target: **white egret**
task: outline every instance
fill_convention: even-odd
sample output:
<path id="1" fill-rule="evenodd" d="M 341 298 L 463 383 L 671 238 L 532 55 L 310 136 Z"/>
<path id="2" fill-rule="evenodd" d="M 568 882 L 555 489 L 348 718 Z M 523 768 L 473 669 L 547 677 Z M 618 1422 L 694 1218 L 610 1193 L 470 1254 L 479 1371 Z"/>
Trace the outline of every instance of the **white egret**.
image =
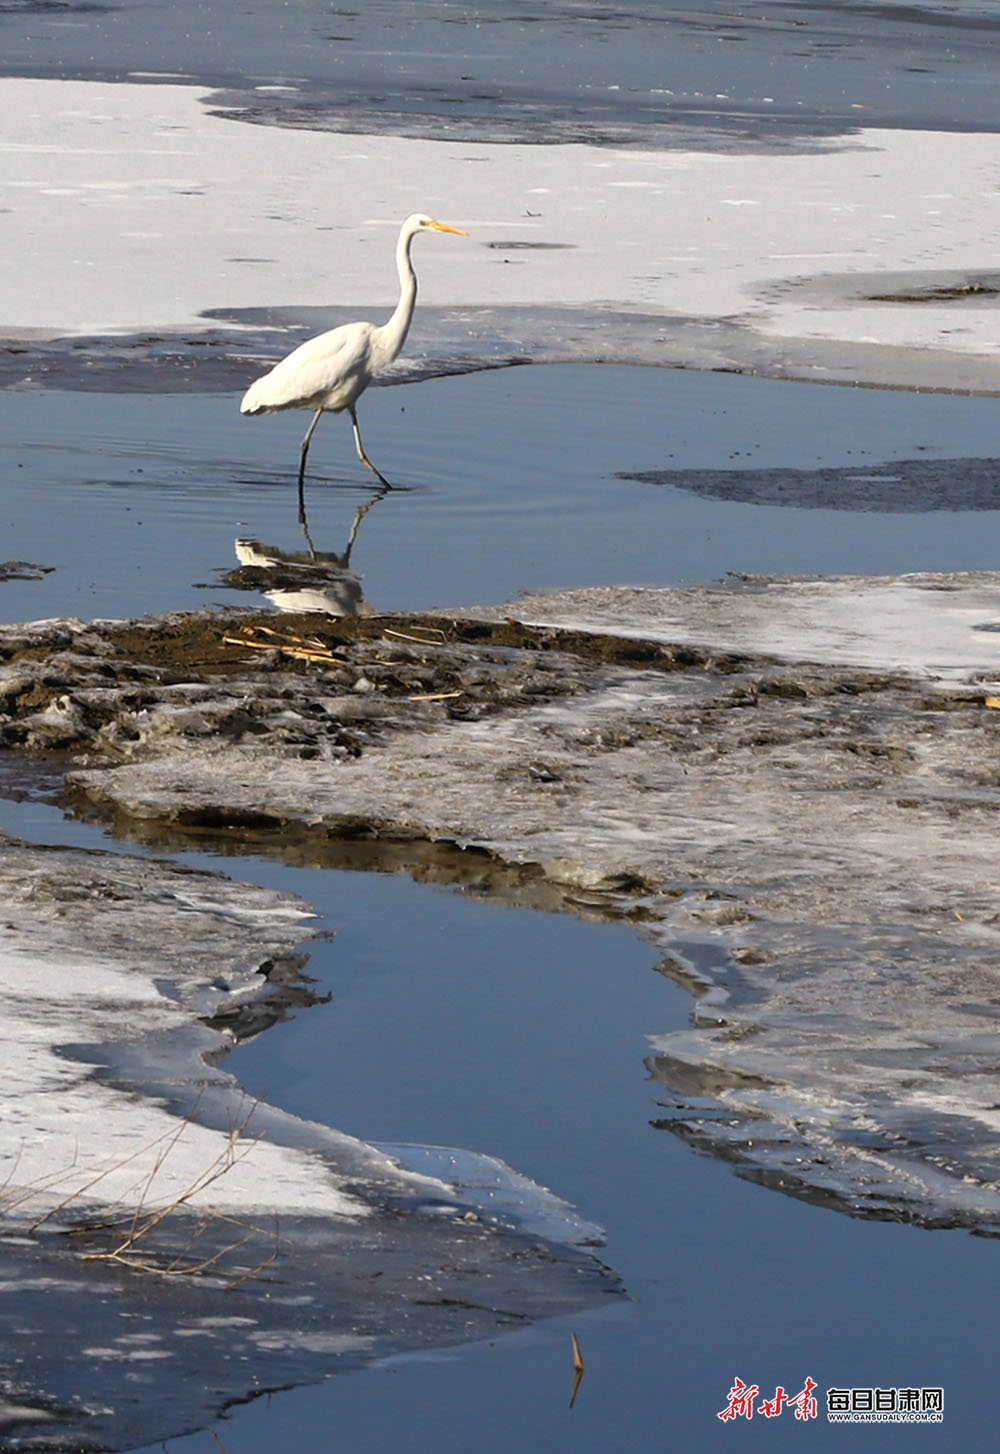
<path id="1" fill-rule="evenodd" d="M 397 357 L 405 341 L 416 301 L 417 281 L 410 257 L 411 242 L 418 233 L 429 230 L 466 235 L 465 230 L 442 223 L 424 214 L 413 214 L 404 221 L 400 230 L 395 253 L 400 286 L 400 299 L 390 319 L 380 327 L 364 321 L 342 325 L 302 343 L 249 388 L 241 401 L 241 413 L 251 415 L 296 408 L 315 410 L 301 447 L 299 478 L 300 514 L 304 504 L 303 488 L 307 455 L 312 436 L 323 412 L 337 413 L 346 409 L 350 414 L 358 457 L 377 477 L 384 488 L 392 488 L 364 451 L 355 407 L 356 402 L 371 380 Z"/>

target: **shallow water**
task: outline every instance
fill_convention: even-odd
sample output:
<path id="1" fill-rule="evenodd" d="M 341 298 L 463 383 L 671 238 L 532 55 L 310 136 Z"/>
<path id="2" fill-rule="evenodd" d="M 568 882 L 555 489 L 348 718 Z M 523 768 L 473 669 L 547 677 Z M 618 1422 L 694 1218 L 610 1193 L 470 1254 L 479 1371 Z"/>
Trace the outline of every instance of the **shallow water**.
<path id="1" fill-rule="evenodd" d="M 115 617 L 260 600 L 222 584 L 237 563 L 236 541 L 255 540 L 282 556 L 309 556 L 309 540 L 337 574 L 357 509 L 370 500 L 349 561 L 372 609 L 405 610 L 496 603 L 522 590 L 585 584 L 665 585 L 741 572 L 865 574 L 995 568 L 1000 537 L 1000 483 L 993 466 L 1000 410 L 997 400 L 801 384 L 737 376 L 624 366 L 536 365 L 373 389 L 362 403 L 361 420 L 368 452 L 400 489 L 376 500 L 343 418 L 326 417 L 313 438 L 307 487 L 308 541 L 297 518 L 295 473 L 306 416 L 297 412 L 252 420 L 240 418 L 235 395 L 6 392 L 2 398 L 3 523 L 7 558 L 49 568 L 41 578 L 0 582 L 0 619 L 16 621 L 68 614 Z M 921 471 L 920 509 L 911 510 L 906 479 L 878 469 L 895 460 Z M 787 475 L 782 504 L 764 503 L 777 472 Z"/>
<path id="2" fill-rule="evenodd" d="M 238 1049 L 228 1063 L 250 1088 L 300 1113 L 375 1139 L 422 1139 L 478 1147 L 541 1179 L 607 1227 L 603 1258 L 625 1277 L 633 1302 L 573 1322 L 587 1368 L 572 1411 L 570 1327 L 556 1322 L 447 1354 L 407 1358 L 237 1408 L 213 1429 L 166 1442 L 170 1454 L 324 1447 L 334 1440 L 353 1450 L 477 1448 L 488 1454 L 571 1447 L 584 1451 L 719 1448 L 735 1434 L 716 1419 L 737 1374 L 769 1397 L 777 1384 L 796 1394 L 808 1376 L 827 1386 L 944 1387 L 949 1447 L 991 1448 L 991 1416 L 972 1395 L 991 1376 L 1000 1316 L 990 1295 L 996 1248 L 983 1238 L 847 1218 L 756 1185 L 657 1126 L 656 1090 L 643 1067 L 649 1036 L 685 1023 L 691 999 L 655 970 L 656 953 L 626 926 L 598 925 L 481 902 L 397 875 L 288 869 L 259 859 L 184 854 L 182 860 L 309 896 L 333 938 L 309 942 L 309 971 L 333 997 Z M 779 1419 L 754 1418 L 734 1436 L 748 1449 L 832 1448 L 839 1435 L 819 1416 L 806 1433 L 788 1411 Z M 27 836 L 109 846 L 101 832 L 31 803 L 3 806 L 3 826 Z M 894 1449 L 913 1434 L 896 1426 L 879 1433 Z"/>

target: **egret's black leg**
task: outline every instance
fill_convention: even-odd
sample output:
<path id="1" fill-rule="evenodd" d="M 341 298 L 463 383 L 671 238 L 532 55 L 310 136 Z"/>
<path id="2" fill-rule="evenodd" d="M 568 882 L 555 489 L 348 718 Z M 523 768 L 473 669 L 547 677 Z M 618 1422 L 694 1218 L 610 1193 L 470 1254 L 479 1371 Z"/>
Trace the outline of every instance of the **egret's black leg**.
<path id="1" fill-rule="evenodd" d="M 304 487 L 306 463 L 311 438 L 320 419 L 323 411 L 318 409 L 313 417 L 302 443 L 300 457 L 300 463 L 298 479 L 299 515 L 300 523 L 305 523 L 305 506 Z"/>
<path id="2" fill-rule="evenodd" d="M 363 446 L 357 416 L 354 407 L 350 405 L 350 413 L 352 420 L 355 443 L 359 458 L 377 477 L 385 489 L 393 488 L 391 484 L 381 473 L 368 457 Z"/>
<path id="3" fill-rule="evenodd" d="M 311 558 L 315 561 L 317 556 L 316 550 L 311 536 L 304 505 L 304 497 L 300 496 L 299 522 L 304 534 Z"/>

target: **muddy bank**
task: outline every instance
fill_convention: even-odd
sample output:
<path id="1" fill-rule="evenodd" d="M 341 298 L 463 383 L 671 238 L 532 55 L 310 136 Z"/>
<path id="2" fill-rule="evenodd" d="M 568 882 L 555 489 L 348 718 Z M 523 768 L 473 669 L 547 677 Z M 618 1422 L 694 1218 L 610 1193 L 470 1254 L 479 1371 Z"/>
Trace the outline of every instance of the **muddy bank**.
<path id="1" fill-rule="evenodd" d="M 70 801 L 147 841 L 176 842 L 194 835 L 323 864 L 355 855 L 482 888 L 591 915 L 628 915 L 665 949 L 664 969 L 694 992 L 691 1029 L 653 1041 L 648 1071 L 663 1088 L 663 1126 L 739 1161 L 750 1174 L 853 1213 L 1000 1230 L 1000 1081 L 993 1052 L 1000 916 L 994 849 L 1000 790 L 996 768 L 999 578 L 981 575 L 859 582 L 746 581 L 692 591 L 571 593 L 530 599 L 478 620 L 460 616 L 363 618 L 186 616 L 129 624 L 45 623 L 3 631 L 0 738 L 7 747 L 68 761 Z"/>

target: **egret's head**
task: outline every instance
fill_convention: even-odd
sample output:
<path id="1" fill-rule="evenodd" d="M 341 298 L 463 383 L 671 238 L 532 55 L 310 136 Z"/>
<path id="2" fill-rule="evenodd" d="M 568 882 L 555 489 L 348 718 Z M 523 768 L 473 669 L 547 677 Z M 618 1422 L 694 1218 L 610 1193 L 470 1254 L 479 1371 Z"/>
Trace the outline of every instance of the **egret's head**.
<path id="1" fill-rule="evenodd" d="M 415 214 L 408 220 L 414 231 L 430 230 L 461 235 L 468 235 L 465 230 L 439 221 L 425 214 Z"/>

